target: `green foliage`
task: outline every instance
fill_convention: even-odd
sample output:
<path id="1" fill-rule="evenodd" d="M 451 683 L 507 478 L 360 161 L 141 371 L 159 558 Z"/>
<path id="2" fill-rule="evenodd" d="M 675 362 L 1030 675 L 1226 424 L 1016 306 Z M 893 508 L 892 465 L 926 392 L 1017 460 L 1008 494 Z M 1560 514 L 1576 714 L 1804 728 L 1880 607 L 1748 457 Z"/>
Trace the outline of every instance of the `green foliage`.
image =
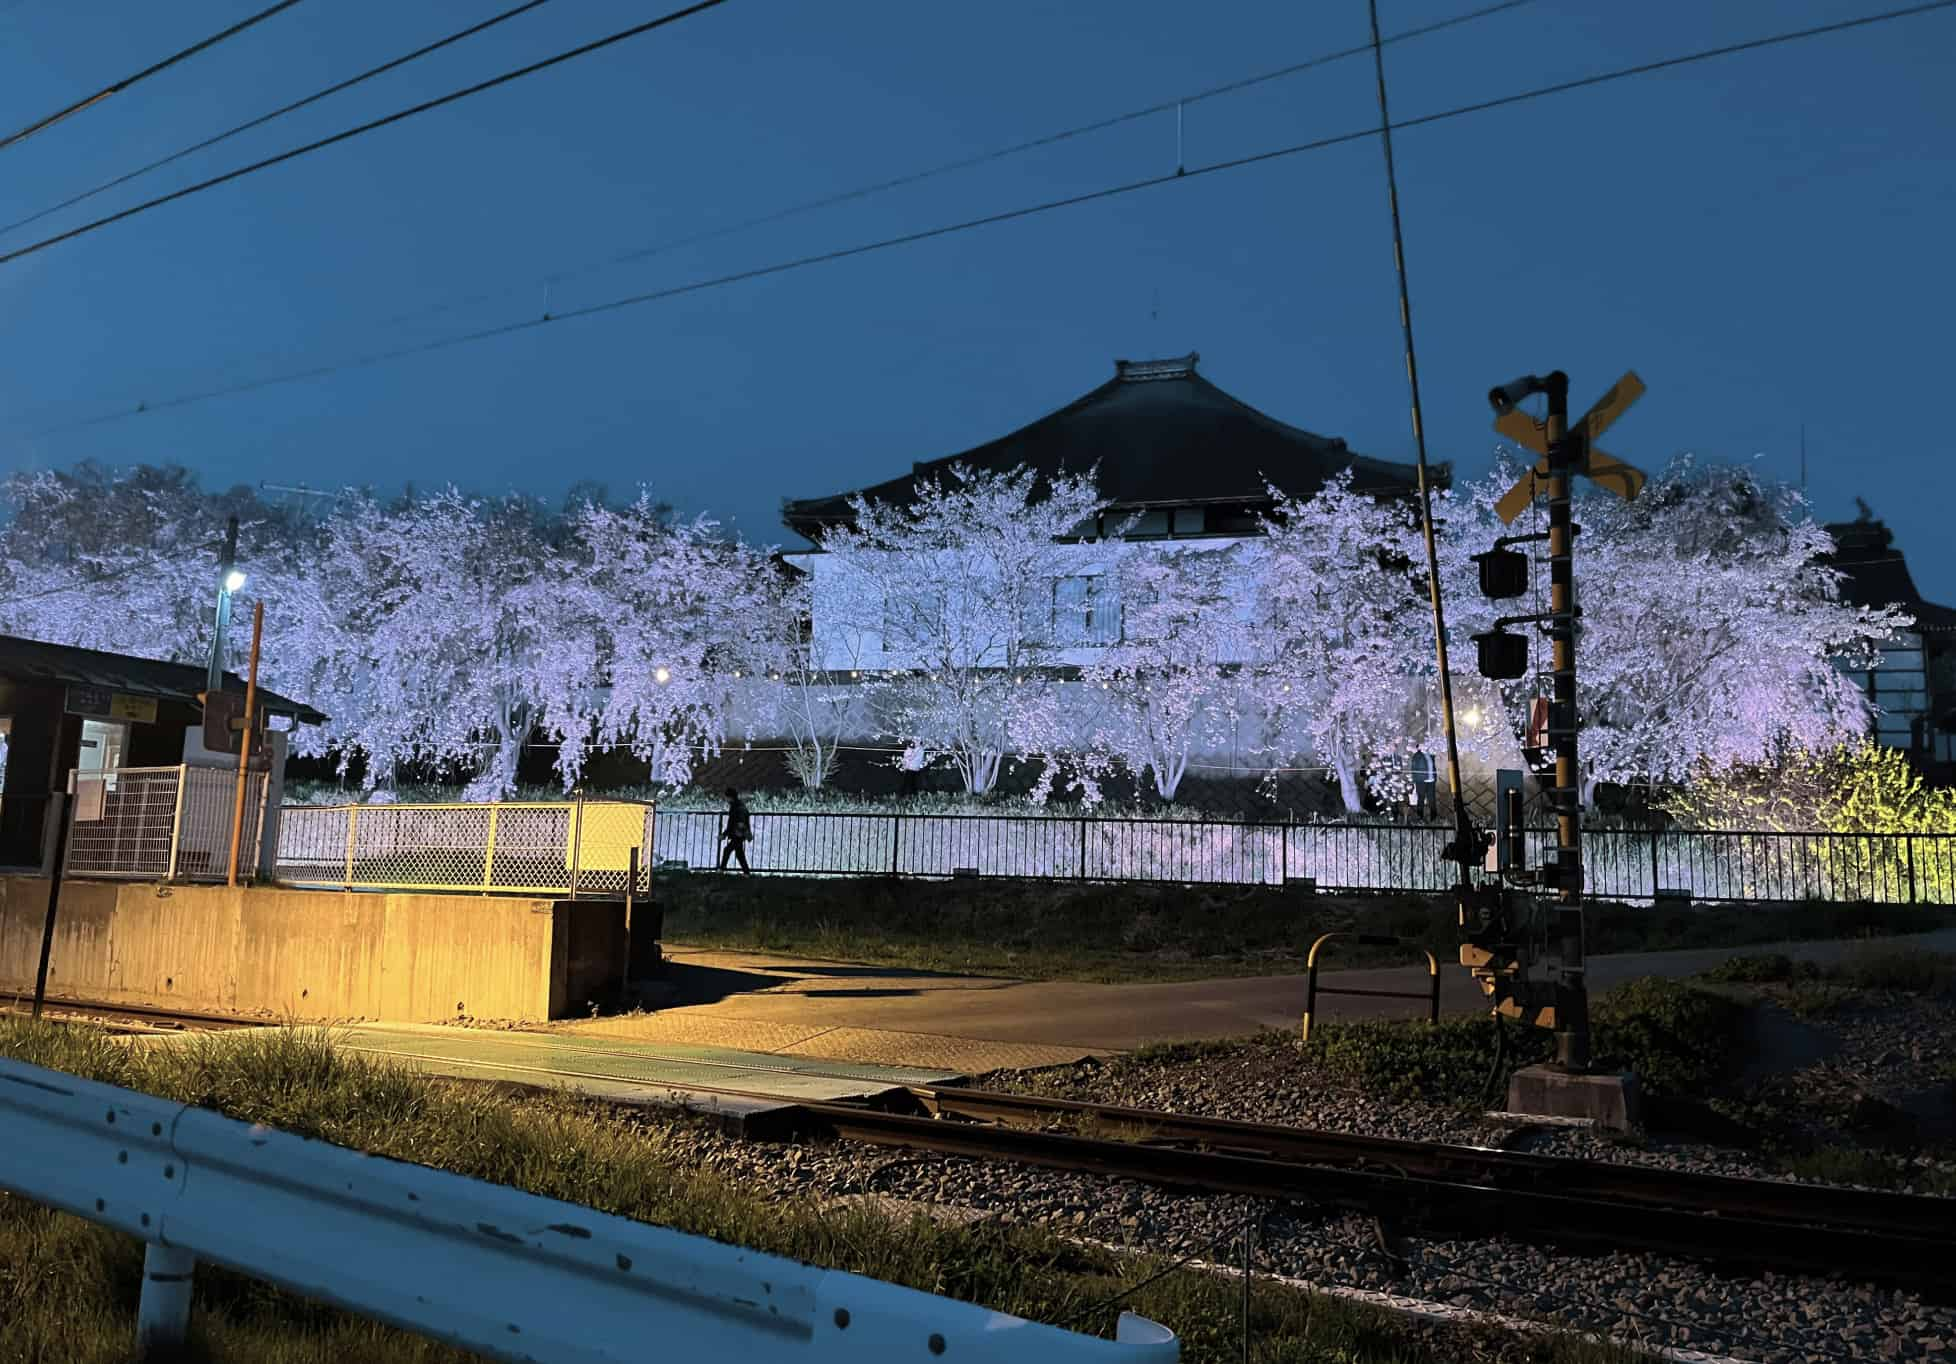
<path id="1" fill-rule="evenodd" d="M 1780 983 L 1793 980 L 1797 966 L 1786 954 L 1772 953 L 1734 956 L 1702 973 L 1702 978 L 1715 983 L 1736 984 Z"/>
<path id="2" fill-rule="evenodd" d="M 1916 950 L 1877 949 L 1859 951 L 1828 972 L 1829 977 L 1859 989 L 1884 990 L 1930 996 L 1948 993 L 1956 979 L 1956 955 Z"/>
<path id="3" fill-rule="evenodd" d="M 1708 991 L 1671 981 L 1643 977 L 1602 995 L 1592 1003 L 1592 1051 L 1599 1065 L 1632 1068 L 1646 1092 L 1659 1097 L 1695 1097 L 1728 1081 L 1739 1070 L 1745 1006 Z M 1372 1020 L 1314 1027 L 1312 1045 L 1330 1068 L 1384 1095 L 1456 1104 L 1479 1104 L 1497 1059 L 1497 1034 L 1487 1020 L 1451 1019 L 1433 1028 L 1417 1022 Z M 1552 1034 L 1544 1030 L 1511 1026 L 1496 1095 L 1514 1068 L 1548 1059 L 1552 1052 Z"/>
<path id="4" fill-rule="evenodd" d="M 1742 1065 L 1746 1006 L 1723 995 L 1678 981 L 1647 977 L 1627 982 L 1601 996 L 1592 1007 L 1592 1053 L 1600 1064 L 1621 1066 L 1635 1071 L 1645 1092 L 1658 1097 L 1701 1098 L 1733 1078 Z"/>
<path id="5" fill-rule="evenodd" d="M 1956 834 L 1956 790 L 1927 787 L 1901 751 L 1860 739 L 1820 752 L 1793 750 L 1775 765 L 1742 765 L 1705 772 L 1686 789 L 1659 799 L 1658 805 L 1689 828 L 1856 834 Z"/>

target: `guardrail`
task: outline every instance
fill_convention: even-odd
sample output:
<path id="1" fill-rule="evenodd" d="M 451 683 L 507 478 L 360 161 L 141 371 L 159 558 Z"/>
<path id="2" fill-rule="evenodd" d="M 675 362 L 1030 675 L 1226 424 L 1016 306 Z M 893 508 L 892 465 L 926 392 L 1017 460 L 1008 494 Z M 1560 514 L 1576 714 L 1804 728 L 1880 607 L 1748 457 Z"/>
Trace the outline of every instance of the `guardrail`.
<path id="1" fill-rule="evenodd" d="M 648 891 L 651 859 L 642 852 L 653 844 L 656 811 L 646 802 L 607 799 L 546 802 L 284 806 L 281 813 L 275 876 L 287 884 L 343 889 L 431 890 L 557 896 L 622 894 L 634 866 L 639 866 L 637 893 Z"/>
<path id="2" fill-rule="evenodd" d="M 755 872 L 825 875 L 957 876 L 1278 886 L 1309 879 L 1319 891 L 1443 892 L 1458 873 L 1442 856 L 1451 826 L 1166 820 L 1000 814 L 773 812 L 753 813 L 748 858 Z M 1601 899 L 1646 900 L 1677 891 L 1701 901 L 1777 902 L 1813 899 L 1900 904 L 1956 904 L 1956 835 L 1858 834 L 1602 829 L 1583 832 L 1586 893 Z M 653 847 L 660 863 L 717 868 L 725 817 L 719 811 L 661 811 Z M 1554 831 L 1529 830 L 1525 841 L 1531 866 L 1552 858 Z"/>
<path id="3" fill-rule="evenodd" d="M 914 1359 L 1172 1364 L 1180 1345 L 1163 1326 L 1125 1313 L 1113 1342 L 1028 1322 L 972 1305 L 840 1271 L 829 1271 L 436 1170 L 369 1156 L 18 1061 L 0 1060 L 0 1187 L 147 1242 L 137 1333 L 143 1345 L 175 1344 L 186 1332 L 195 1264 L 209 1262 L 339 1307 L 500 1359 L 591 1363 L 661 1356 L 704 1359 L 710 1351 L 748 1361 Z"/>

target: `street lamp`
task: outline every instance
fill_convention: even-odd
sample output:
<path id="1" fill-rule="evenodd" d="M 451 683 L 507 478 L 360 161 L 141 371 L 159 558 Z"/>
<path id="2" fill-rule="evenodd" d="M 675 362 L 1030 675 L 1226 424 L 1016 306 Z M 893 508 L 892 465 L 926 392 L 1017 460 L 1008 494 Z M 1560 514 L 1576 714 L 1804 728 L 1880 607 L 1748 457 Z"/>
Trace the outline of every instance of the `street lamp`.
<path id="1" fill-rule="evenodd" d="M 224 654 L 231 612 L 231 595 L 245 585 L 248 576 L 236 567 L 238 528 L 237 517 L 228 518 L 225 538 L 221 549 L 213 635 L 207 669 L 207 692 L 214 694 L 222 690 Z"/>
<path id="2" fill-rule="evenodd" d="M 654 672 L 654 680 L 660 685 L 666 685 L 670 680 L 671 675 L 669 669 L 664 666 L 658 666 Z"/>

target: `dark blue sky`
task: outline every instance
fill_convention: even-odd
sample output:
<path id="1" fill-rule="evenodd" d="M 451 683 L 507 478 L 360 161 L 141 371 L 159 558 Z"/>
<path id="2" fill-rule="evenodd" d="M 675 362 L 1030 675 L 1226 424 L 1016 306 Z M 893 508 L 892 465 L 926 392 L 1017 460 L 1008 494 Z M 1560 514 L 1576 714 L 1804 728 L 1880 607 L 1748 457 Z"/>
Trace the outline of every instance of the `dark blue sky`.
<path id="1" fill-rule="evenodd" d="M 557 494 L 577 479 L 636 485 L 775 541 L 779 500 L 853 487 L 1006 432 L 1105 380 L 1114 358 L 1201 352 L 1205 374 L 1270 414 L 1390 459 L 1411 457 L 1380 151 L 1364 141 L 889 251 L 389 364 L 78 430 L 32 435 L 61 422 L 541 312 L 542 275 L 1249 75 L 1365 39 L 1364 3 L 904 3 L 900 0 L 734 0 L 709 14 L 1 268 L 0 460 L 8 467 L 179 459 L 209 481 L 466 485 Z M 1686 449 L 1796 477 L 1802 421 L 1818 511 L 1842 516 L 1860 494 L 1895 528 L 1927 595 L 1956 602 L 1956 479 L 1943 410 L 1956 299 L 1956 100 L 1948 88 L 1955 10 L 1407 130 L 1397 144 L 1431 451 L 1478 473 L 1492 450 L 1484 390 L 1526 369 L 1567 368 L 1579 408 L 1632 366 L 1652 389 L 1606 445 L 1652 467 Z M 508 0 L 313 0 L 0 156 L 2 222 L 503 8 Z M 1387 49 L 1395 116 L 1404 118 L 1554 80 L 1882 8 L 1881 0 L 1779 0 L 1772 4 L 1543 2 Z M 557 285 L 550 306 L 571 307 L 1164 172 L 1175 164 L 1170 115 Z M 641 0 L 556 0 L 532 15 L 0 240 L 0 248 L 616 29 L 668 8 Z M 99 0 L 0 3 L 0 124 L 10 129 L 261 7 L 262 0 L 136 5 Z M 1366 126 L 1375 119 L 1369 60 L 1354 60 L 1188 108 L 1185 155 L 1191 166 Z M 1474 7 L 1473 0 L 1387 0 L 1388 33 Z M 484 292 L 502 295 L 437 315 L 401 316 Z"/>

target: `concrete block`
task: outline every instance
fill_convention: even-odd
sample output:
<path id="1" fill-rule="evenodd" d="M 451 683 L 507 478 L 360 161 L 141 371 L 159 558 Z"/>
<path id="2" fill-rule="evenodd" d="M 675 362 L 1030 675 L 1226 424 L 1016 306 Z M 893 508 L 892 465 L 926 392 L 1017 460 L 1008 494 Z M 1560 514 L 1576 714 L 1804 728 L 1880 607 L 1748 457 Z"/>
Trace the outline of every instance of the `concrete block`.
<path id="1" fill-rule="evenodd" d="M 1538 1115 L 1551 1118 L 1584 1119 L 1611 1130 L 1629 1130 L 1640 1120 L 1636 1077 L 1628 1072 L 1603 1072 L 1574 1074 L 1546 1064 L 1522 1068 L 1511 1077 L 1506 1110 L 1511 1114 Z"/>

